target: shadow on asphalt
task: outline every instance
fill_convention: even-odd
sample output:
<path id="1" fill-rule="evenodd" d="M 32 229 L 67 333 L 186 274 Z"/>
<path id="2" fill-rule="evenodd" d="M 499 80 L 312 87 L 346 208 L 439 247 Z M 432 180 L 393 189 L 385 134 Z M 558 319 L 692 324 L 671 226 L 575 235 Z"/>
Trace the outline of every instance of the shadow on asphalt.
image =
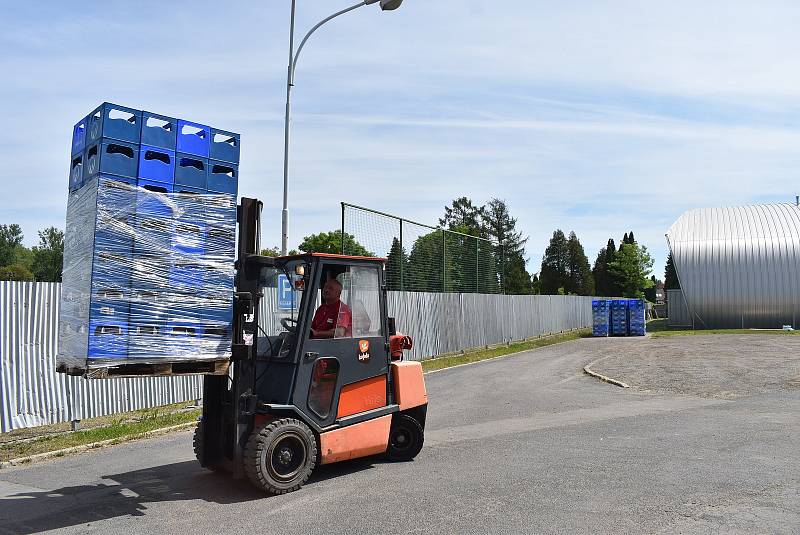
<path id="1" fill-rule="evenodd" d="M 235 480 L 228 474 L 211 472 L 200 467 L 196 461 L 188 461 L 102 477 L 105 481 L 96 484 L 65 487 L 47 491 L 16 493 L 0 499 L 0 533 L 31 533 L 75 526 L 125 516 L 145 516 L 148 503 L 197 500 L 219 504 L 230 504 L 272 498 L 252 486 L 246 479 Z M 326 480 L 369 469 L 377 463 L 383 463 L 383 459 L 361 459 L 317 467 L 305 487 L 311 487 Z"/>

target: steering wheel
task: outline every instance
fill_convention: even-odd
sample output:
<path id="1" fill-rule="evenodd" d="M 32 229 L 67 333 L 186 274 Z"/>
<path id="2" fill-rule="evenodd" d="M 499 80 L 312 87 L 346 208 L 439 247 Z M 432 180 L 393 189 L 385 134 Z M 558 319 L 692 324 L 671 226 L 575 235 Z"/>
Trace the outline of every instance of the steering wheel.
<path id="1" fill-rule="evenodd" d="M 282 318 L 280 321 L 281 326 L 289 332 L 293 334 L 296 330 L 297 324 L 297 320 L 292 318 Z"/>

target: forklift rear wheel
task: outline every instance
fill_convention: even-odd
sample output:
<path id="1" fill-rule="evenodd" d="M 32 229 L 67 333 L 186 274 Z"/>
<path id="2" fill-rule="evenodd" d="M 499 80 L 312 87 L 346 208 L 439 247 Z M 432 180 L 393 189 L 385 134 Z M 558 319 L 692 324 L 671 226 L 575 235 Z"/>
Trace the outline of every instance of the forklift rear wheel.
<path id="1" fill-rule="evenodd" d="M 316 440 L 311 430 L 301 421 L 287 418 L 271 422 L 253 432 L 246 445 L 244 455 L 244 467 L 248 477 L 255 486 L 271 494 L 282 494 L 299 489 L 307 480 L 315 467 L 317 456 Z"/>
<path id="2" fill-rule="evenodd" d="M 389 438 L 389 443 L 386 454 L 389 460 L 394 461 L 410 461 L 420 452 L 423 446 L 424 438 L 424 431 L 418 420 L 407 414 L 396 415 L 392 422 Z"/>

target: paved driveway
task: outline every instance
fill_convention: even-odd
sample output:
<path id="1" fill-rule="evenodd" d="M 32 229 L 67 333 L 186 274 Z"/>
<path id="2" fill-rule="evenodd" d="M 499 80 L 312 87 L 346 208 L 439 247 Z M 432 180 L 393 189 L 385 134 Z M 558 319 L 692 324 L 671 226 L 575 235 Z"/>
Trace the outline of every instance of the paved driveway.
<path id="1" fill-rule="evenodd" d="M 57 529 L 73 533 L 569 533 L 765 533 L 797 533 L 800 519 L 800 391 L 788 387 L 729 399 L 679 393 L 624 390 L 581 375 L 581 367 L 599 357 L 638 348 L 645 352 L 659 339 L 602 340 L 584 339 L 502 359 L 442 371 L 426 376 L 431 401 L 425 449 L 415 461 L 397 465 L 369 459 L 320 468 L 301 491 L 280 497 L 264 497 L 245 483 L 202 470 L 193 460 L 189 432 L 137 442 L 39 464 L 0 471 L 0 532 L 18 533 Z M 800 351 L 800 336 L 791 348 Z"/>

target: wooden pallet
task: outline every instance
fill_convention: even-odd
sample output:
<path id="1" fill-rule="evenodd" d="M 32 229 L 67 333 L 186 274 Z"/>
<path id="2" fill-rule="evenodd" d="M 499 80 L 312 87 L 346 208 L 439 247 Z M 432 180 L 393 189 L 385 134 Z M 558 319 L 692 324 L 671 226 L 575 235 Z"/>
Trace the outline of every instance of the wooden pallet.
<path id="1" fill-rule="evenodd" d="M 94 366 L 87 369 L 64 369 L 63 373 L 71 375 L 79 375 L 94 379 L 130 377 L 165 376 L 195 375 L 199 374 L 206 375 L 227 375 L 230 364 L 230 360 L 219 360 L 163 363 L 154 364 L 134 363 L 116 365 Z"/>

